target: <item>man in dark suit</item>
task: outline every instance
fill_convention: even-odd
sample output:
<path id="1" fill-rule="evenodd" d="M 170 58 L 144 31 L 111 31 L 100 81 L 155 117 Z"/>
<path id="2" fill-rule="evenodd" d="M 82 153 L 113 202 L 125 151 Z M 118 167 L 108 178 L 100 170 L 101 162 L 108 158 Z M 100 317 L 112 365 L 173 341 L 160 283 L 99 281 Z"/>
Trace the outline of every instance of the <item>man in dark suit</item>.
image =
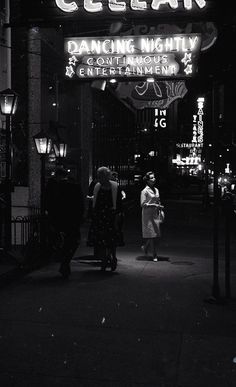
<path id="1" fill-rule="evenodd" d="M 55 174 L 55 178 L 50 179 L 46 187 L 46 208 L 48 215 L 49 223 L 54 229 L 57 234 L 61 236 L 62 242 L 60 252 L 62 259 L 59 271 L 62 274 L 63 278 L 68 278 L 71 272 L 70 266 L 70 262 L 80 242 L 80 227 L 83 219 L 84 205 L 84 201 L 82 191 L 80 185 L 69 178 L 67 171 L 63 169 L 58 169 Z"/>

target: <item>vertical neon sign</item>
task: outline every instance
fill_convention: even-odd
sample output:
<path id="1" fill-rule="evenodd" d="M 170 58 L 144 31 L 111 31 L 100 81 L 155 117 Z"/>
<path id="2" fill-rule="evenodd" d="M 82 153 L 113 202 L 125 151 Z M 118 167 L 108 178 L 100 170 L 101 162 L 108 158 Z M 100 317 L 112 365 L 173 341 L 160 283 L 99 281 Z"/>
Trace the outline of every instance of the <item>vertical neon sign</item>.
<path id="1" fill-rule="evenodd" d="M 192 142 L 193 146 L 190 150 L 190 157 L 195 158 L 197 158 L 198 162 L 201 162 L 201 157 L 203 145 L 204 131 L 204 123 L 203 119 L 204 113 L 204 101 L 205 101 L 204 97 L 199 97 L 197 100 L 197 114 L 193 114 L 193 131 Z"/>

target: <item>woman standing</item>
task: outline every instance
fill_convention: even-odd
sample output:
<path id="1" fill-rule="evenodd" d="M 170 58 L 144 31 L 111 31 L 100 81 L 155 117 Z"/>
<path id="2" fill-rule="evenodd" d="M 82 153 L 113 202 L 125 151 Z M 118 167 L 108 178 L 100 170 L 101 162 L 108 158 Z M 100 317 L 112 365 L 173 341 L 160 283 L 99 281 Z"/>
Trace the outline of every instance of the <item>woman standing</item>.
<path id="1" fill-rule="evenodd" d="M 142 235 L 145 242 L 141 249 L 148 255 L 149 250 L 152 255 L 153 261 L 157 262 L 158 260 L 157 251 L 161 234 L 160 230 L 161 216 L 160 210 L 164 208 L 161 204 L 160 200 L 159 191 L 155 186 L 156 181 L 155 174 L 151 171 L 147 172 L 143 179 L 146 184 L 145 188 L 141 191 L 141 195 L 140 202 L 142 209 Z"/>
<path id="2" fill-rule="evenodd" d="M 108 263 L 110 263 L 112 272 L 116 269 L 117 265 L 116 251 L 117 243 L 117 226 L 116 221 L 118 216 L 121 212 L 121 200 L 122 202 L 121 192 L 117 182 L 111 180 L 111 171 L 106 167 L 100 167 L 97 171 L 97 182 L 93 191 L 93 219 L 94 241 L 94 247 L 97 253 L 96 254 L 102 259 L 102 270 L 105 270 Z"/>

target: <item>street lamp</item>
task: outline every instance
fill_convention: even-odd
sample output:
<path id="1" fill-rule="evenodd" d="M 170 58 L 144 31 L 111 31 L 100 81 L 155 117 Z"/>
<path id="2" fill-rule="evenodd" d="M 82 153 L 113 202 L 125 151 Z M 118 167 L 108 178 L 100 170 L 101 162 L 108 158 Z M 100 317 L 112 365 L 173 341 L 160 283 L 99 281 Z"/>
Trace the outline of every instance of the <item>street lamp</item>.
<path id="1" fill-rule="evenodd" d="M 12 90 L 8 88 L 0 92 L 0 106 L 1 114 L 8 116 L 14 115 L 16 111 L 18 100 L 18 94 L 16 93 Z"/>
<path id="2" fill-rule="evenodd" d="M 58 143 L 54 143 L 53 146 L 55 154 L 56 157 L 59 158 L 65 158 L 67 153 L 67 144 L 65 142 L 61 141 Z"/>
<path id="3" fill-rule="evenodd" d="M 40 131 L 39 133 L 34 136 L 33 137 L 37 151 L 37 152 L 40 156 L 41 160 L 41 179 L 40 208 L 40 213 L 41 217 L 40 228 L 40 237 L 41 247 L 44 248 L 45 246 L 45 237 L 46 237 L 44 224 L 45 216 L 45 165 L 46 157 L 50 152 L 52 145 L 52 141 L 50 137 L 43 131 Z"/>
<path id="4" fill-rule="evenodd" d="M 56 165 L 59 166 L 64 167 L 63 158 L 64 160 L 67 154 L 67 144 L 61 140 L 54 142 L 53 145 L 54 152 L 56 159 Z"/>
<path id="5" fill-rule="evenodd" d="M 40 131 L 39 133 L 33 136 L 35 142 L 36 150 L 37 148 L 37 153 L 42 157 L 44 157 L 49 154 L 52 146 L 52 140 L 44 131 Z"/>
<path id="6" fill-rule="evenodd" d="M 5 225 L 5 231 L 4 235 L 5 242 L 4 244 L 5 250 L 9 250 L 11 246 L 11 209 L 12 205 L 11 200 L 11 188 L 12 166 L 12 144 L 11 121 L 11 116 L 15 114 L 17 106 L 18 98 L 18 94 L 9 88 L 0 92 L 0 110 L 1 114 L 6 116 L 6 162 L 5 185 L 5 222 L 4 227 Z"/>

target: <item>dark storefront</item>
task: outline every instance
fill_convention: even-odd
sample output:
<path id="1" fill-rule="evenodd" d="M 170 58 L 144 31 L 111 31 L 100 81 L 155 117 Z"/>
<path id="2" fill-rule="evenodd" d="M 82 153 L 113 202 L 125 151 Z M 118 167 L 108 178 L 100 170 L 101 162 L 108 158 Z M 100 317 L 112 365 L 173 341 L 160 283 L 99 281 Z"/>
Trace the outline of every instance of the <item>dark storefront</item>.
<path id="1" fill-rule="evenodd" d="M 221 54 L 226 48 L 234 32 L 232 12 L 215 1 L 143 2 L 106 3 L 50 1 L 46 2 L 35 1 L 33 6 L 24 1 L 20 3 L 15 1 L 16 8 L 12 10 L 13 40 L 21 50 L 13 51 L 13 63 L 14 69 L 13 84 L 20 94 L 26 96 L 30 88 L 34 99 L 37 87 L 32 82 L 32 77 L 41 73 L 40 88 L 41 112 L 38 116 L 41 125 L 55 138 L 61 137 L 68 143 L 68 156 L 63 162 L 84 185 L 94 174 L 97 167 L 105 164 L 119 172 L 121 183 L 125 185 L 134 185 L 145 171 L 152 169 L 159 173 L 165 192 L 172 186 L 171 179 L 175 182 L 184 175 L 186 188 L 186 175 L 202 180 L 206 171 L 214 171 L 211 167 L 214 157 L 209 147 L 215 140 L 215 125 L 218 125 L 220 163 L 219 172 L 224 173 L 228 163 L 232 176 L 235 172 L 233 111 L 231 101 L 235 88 L 233 73 L 233 47 L 228 47 L 231 59 L 229 64 Z M 193 117 L 196 113 L 198 97 L 205 99 L 204 105 L 203 140 L 195 147 L 193 132 Z M 33 134 L 28 121 L 35 119 L 29 98 L 27 103 L 21 103 L 15 127 L 27 128 L 28 135 Z M 40 69 L 30 58 L 29 34 L 40 39 Z M 21 172 L 25 158 L 20 155 L 15 161 L 15 175 L 19 185 L 27 180 Z M 47 168 L 49 175 L 55 167 L 55 159 L 52 154 Z M 20 77 L 19 73 L 25 74 L 25 63 L 29 63 L 27 77 Z M 18 64 L 19 54 L 25 62 Z M 29 176 L 32 164 L 29 159 Z M 181 144 L 191 144 L 183 149 Z M 217 98 L 213 98 L 213 87 Z M 153 78 L 149 84 L 146 78 Z M 19 140 L 15 137 L 16 148 Z M 115 77 L 116 83 L 110 82 Z M 127 9 L 118 12 L 123 7 Z"/>

